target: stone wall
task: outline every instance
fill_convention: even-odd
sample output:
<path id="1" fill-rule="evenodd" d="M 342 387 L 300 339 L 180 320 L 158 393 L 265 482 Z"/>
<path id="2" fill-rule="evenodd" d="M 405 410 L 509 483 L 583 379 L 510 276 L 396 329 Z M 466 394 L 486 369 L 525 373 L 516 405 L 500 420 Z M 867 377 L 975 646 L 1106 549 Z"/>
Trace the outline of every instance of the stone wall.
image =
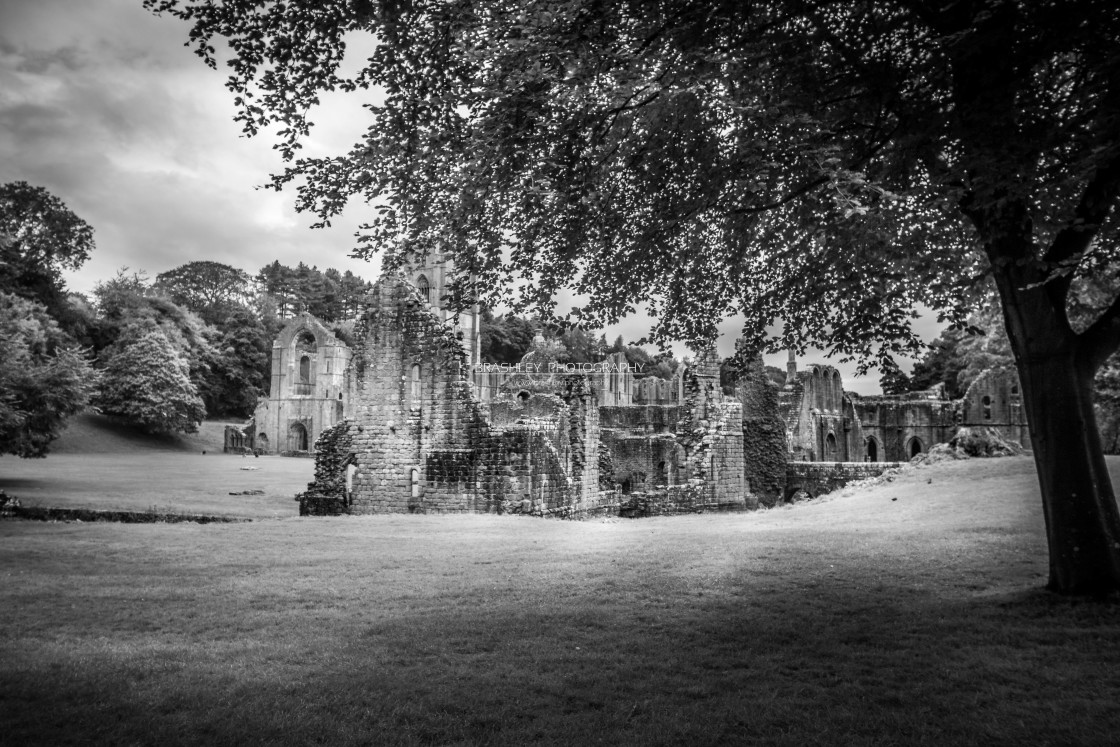
<path id="1" fill-rule="evenodd" d="M 972 428 L 984 427 L 994 429 L 1004 438 L 1029 447 L 1030 435 L 1022 400 L 1017 372 L 1012 369 L 990 369 L 981 373 L 968 388 L 960 404 L 960 415 L 961 425 Z"/>
<path id="2" fill-rule="evenodd" d="M 307 312 L 290 320 L 273 344 L 269 397 L 259 404 L 254 414 L 251 444 L 245 444 L 258 452 L 290 454 L 310 453 L 320 433 L 344 419 L 348 386 L 347 373 L 351 358 L 351 350 L 317 319 Z"/>
<path id="3" fill-rule="evenodd" d="M 785 424 L 781 417 L 779 405 L 779 387 L 766 375 L 761 354 L 750 359 L 741 374 L 737 384 L 737 395 L 742 407 L 743 416 L 742 421 L 744 488 L 750 502 L 772 505 L 783 499 L 788 455 Z"/>
<path id="4" fill-rule="evenodd" d="M 791 458 L 795 460 L 832 462 L 861 461 L 865 458 L 864 439 L 860 423 L 860 418 L 849 398 L 844 392 L 839 372 L 834 367 L 812 363 L 808 368 L 795 374 L 780 394 L 780 407 L 782 418 L 786 424 L 787 441 Z"/>
<path id="5" fill-rule="evenodd" d="M 350 513 L 415 512 L 521 512 L 545 515 L 569 515 L 597 502 L 599 488 L 598 407 L 593 388 L 584 376 L 560 376 L 555 379 L 557 393 L 537 392 L 499 398 L 483 406 L 473 392 L 464 361 L 466 354 L 453 327 L 436 315 L 414 287 L 399 277 L 385 277 L 375 285 L 359 329 L 348 395 L 352 404 L 347 449 L 355 468 L 345 510 Z M 346 458 L 333 447 L 319 459 L 339 461 Z M 307 493 L 326 493 L 319 477 Z"/>
<path id="6" fill-rule="evenodd" d="M 923 399 L 911 399 L 904 396 L 854 397 L 855 409 L 860 418 L 868 457 L 876 457 L 871 461 L 908 461 L 917 454 L 927 452 L 933 445 L 948 441 L 952 436 L 957 425 L 957 410 L 953 402 L 945 400 Z"/>
<path id="7" fill-rule="evenodd" d="M 631 433 L 654 434 L 673 433 L 680 419 L 680 407 L 673 405 L 645 405 L 639 404 L 625 407 L 600 406 L 600 426 L 605 429 L 614 429 Z"/>
<path id="8" fill-rule="evenodd" d="M 306 491 L 296 496 L 301 516 L 316 515 L 340 515 L 347 512 L 351 498 L 351 486 L 349 482 L 349 472 L 357 462 L 354 450 L 352 424 L 348 421 L 343 421 L 323 431 L 315 443 L 316 463 L 313 481 L 308 484 Z"/>
<path id="9" fill-rule="evenodd" d="M 680 389 L 681 381 L 679 376 L 667 380 L 651 376 L 635 380 L 634 386 L 634 396 L 633 400 L 635 404 L 646 404 L 679 405 L 681 397 Z"/>
<path id="10" fill-rule="evenodd" d="M 653 491 L 633 493 L 621 496 L 617 509 L 617 515 L 626 518 L 639 518 L 690 513 L 702 513 L 716 511 L 739 511 L 752 508 L 741 500 L 725 502 L 713 501 L 705 490 L 686 485 L 681 485 Z"/>
<path id="11" fill-rule="evenodd" d="M 702 360 L 703 365 L 686 368 L 683 379 L 684 398 L 677 430 L 677 440 L 684 449 L 684 474 L 679 482 L 702 491 L 702 500 L 713 503 L 744 502 L 743 475 L 742 406 L 738 401 L 724 401 L 718 378 L 718 365 L 713 366 L 707 356 Z"/>
<path id="12" fill-rule="evenodd" d="M 898 462 L 836 462 L 832 463 L 792 461 L 788 463 L 785 490 L 785 500 L 789 500 L 800 491 L 813 498 L 833 491 L 853 481 L 878 476 L 888 469 L 900 466 Z"/>
<path id="13" fill-rule="evenodd" d="M 683 461 L 683 450 L 673 434 L 634 435 L 614 430 L 602 429 L 601 434 L 602 443 L 609 450 L 611 469 L 610 480 L 623 494 L 676 484 L 685 479 L 681 470 Z"/>

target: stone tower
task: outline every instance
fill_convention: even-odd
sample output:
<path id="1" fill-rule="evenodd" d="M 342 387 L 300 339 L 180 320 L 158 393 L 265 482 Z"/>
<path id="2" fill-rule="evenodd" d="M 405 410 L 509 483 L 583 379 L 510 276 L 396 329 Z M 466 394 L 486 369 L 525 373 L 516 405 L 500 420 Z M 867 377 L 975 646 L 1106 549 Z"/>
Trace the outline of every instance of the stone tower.
<path id="1" fill-rule="evenodd" d="M 446 255 L 433 252 L 401 269 L 404 277 L 419 290 L 421 296 L 431 307 L 441 320 L 450 322 L 455 314 L 444 297 L 449 293 L 449 286 L 452 279 L 452 260 Z M 479 307 L 477 303 L 458 313 L 458 323 L 454 325 L 466 355 L 466 363 L 471 366 L 480 362 L 480 314 Z"/>

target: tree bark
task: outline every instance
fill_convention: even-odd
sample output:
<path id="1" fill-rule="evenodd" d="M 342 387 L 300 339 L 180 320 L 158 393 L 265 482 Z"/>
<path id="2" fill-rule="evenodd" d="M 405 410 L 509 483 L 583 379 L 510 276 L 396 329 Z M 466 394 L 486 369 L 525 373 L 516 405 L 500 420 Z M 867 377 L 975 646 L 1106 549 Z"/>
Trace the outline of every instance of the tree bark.
<path id="1" fill-rule="evenodd" d="M 1058 236 L 1063 243 L 1050 258 L 1036 246 L 1031 184 L 1040 156 L 1040 143 L 1030 137 L 1028 124 L 1020 121 L 1021 102 L 1017 97 L 1044 58 L 1038 44 L 1024 44 L 1017 31 L 1024 22 L 1019 4 L 1001 3 L 990 6 L 960 3 L 943 20 L 951 26 L 945 32 L 959 32 L 948 49 L 952 59 L 955 132 L 963 148 L 962 170 L 967 186 L 960 208 L 974 224 L 1000 294 L 1006 327 L 1017 364 L 1042 497 L 1050 555 L 1049 589 L 1060 593 L 1103 595 L 1120 590 L 1120 514 L 1104 459 L 1092 401 L 1093 377 L 1103 353 L 1115 348 L 1111 341 L 1077 334 L 1071 327 L 1066 312 L 1069 278 L 1054 274 L 1053 262 L 1074 260 L 1093 237 L 1088 227 L 1099 225 L 1114 201 L 1111 172 L 1104 171 L 1092 178 L 1079 204 L 1074 208 L 1069 229 Z"/>
<path id="2" fill-rule="evenodd" d="M 1050 557 L 1048 589 L 1063 594 L 1100 596 L 1120 590 L 1120 514 L 1103 454 L 1092 401 L 1094 367 L 1078 336 L 1065 323 L 1064 313 L 1055 313 L 1044 287 L 1027 282 L 1014 265 L 996 274 L 1009 335 L 1016 359 L 1043 503 Z"/>

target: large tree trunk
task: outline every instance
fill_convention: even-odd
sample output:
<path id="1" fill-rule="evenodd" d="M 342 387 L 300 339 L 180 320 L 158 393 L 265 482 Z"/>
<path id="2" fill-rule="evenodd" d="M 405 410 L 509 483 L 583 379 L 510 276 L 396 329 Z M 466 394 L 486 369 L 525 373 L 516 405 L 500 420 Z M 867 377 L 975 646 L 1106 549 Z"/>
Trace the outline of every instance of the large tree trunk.
<path id="1" fill-rule="evenodd" d="M 1120 514 L 1104 459 L 1092 401 L 1094 370 L 1062 313 L 1055 313 L 1044 288 L 1032 287 L 1017 271 L 996 272 L 1009 336 L 1016 356 L 1043 502 L 1050 556 L 1049 589 L 1060 593 L 1101 595 L 1120 590 Z"/>
<path id="2" fill-rule="evenodd" d="M 1120 589 L 1120 518 L 1109 474 L 1104 459 L 1093 409 L 1091 376 L 1084 377 L 1072 357 L 1053 357 L 1048 359 L 1020 361 L 1019 368 L 1044 507 L 1050 556 L 1049 589 L 1066 594 L 1103 594 Z"/>

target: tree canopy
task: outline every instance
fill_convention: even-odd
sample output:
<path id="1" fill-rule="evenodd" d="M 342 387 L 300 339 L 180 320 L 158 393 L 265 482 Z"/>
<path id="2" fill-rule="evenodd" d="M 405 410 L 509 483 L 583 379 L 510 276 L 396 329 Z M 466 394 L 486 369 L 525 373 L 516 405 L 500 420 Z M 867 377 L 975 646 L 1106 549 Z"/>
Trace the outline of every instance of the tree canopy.
<path id="1" fill-rule="evenodd" d="M 969 0 L 940 4 L 827 0 L 596 2 L 592 0 L 380 1 L 145 0 L 147 7 L 176 14 L 192 23 L 190 43 L 209 64 L 217 65 L 216 43 L 225 40 L 239 118 L 250 135 L 276 123 L 280 152 L 292 162 L 273 186 L 298 185 L 300 206 L 327 221 L 358 195 L 375 208 L 357 253 L 385 250 L 387 268 L 437 247 L 457 263 L 453 301 L 511 295 L 516 308 L 532 305 L 546 320 L 563 288 L 581 300 L 572 316 L 591 329 L 644 305 L 656 321 L 654 335 L 705 344 L 722 318 L 741 312 L 749 346 L 826 347 L 869 364 L 921 347 L 911 324 L 917 304 L 936 310 L 940 319 L 961 326 L 987 278 L 994 280 L 1022 381 L 1044 500 L 1051 548 L 1051 587 L 1071 593 L 1120 589 L 1120 518 L 1095 434 L 1090 382 L 1120 343 L 1116 204 L 1120 179 L 1120 7 L 1090 0 Z M 300 159 L 298 150 L 321 92 L 379 90 L 364 137 L 345 155 Z M 1112 290 L 1092 323 L 1076 330 L 1069 322 L 1070 291 L 1089 277 L 1105 278 Z M 379 44 L 352 79 L 338 74 L 348 33 L 373 32 Z"/>
<path id="2" fill-rule="evenodd" d="M 198 314 L 209 323 L 215 323 L 233 308 L 250 302 L 252 295 L 250 285 L 251 279 L 245 271 L 222 263 L 210 261 L 193 261 L 157 275 L 154 285 L 155 289 L 166 294 L 176 303 Z"/>
<path id="3" fill-rule="evenodd" d="M 51 442 L 59 436 L 67 418 L 86 408 L 98 378 L 90 363 L 50 316 L 43 305 L 0 291 L 0 454 L 9 453 L 25 458 L 45 456 Z"/>
<path id="4" fill-rule="evenodd" d="M 64 284 L 60 275 L 63 269 L 78 269 L 88 258 L 94 248 L 93 229 L 67 207 L 63 201 L 43 188 L 20 181 L 0 185 L 0 291 L 12 292 L 43 304 L 55 312 L 64 301 Z"/>
<path id="5" fill-rule="evenodd" d="M 106 365 L 102 381 L 93 402 L 106 414 L 120 418 L 153 433 L 196 432 L 205 415 L 204 403 L 191 379 L 188 363 L 160 330 L 152 330 L 126 345 Z"/>

